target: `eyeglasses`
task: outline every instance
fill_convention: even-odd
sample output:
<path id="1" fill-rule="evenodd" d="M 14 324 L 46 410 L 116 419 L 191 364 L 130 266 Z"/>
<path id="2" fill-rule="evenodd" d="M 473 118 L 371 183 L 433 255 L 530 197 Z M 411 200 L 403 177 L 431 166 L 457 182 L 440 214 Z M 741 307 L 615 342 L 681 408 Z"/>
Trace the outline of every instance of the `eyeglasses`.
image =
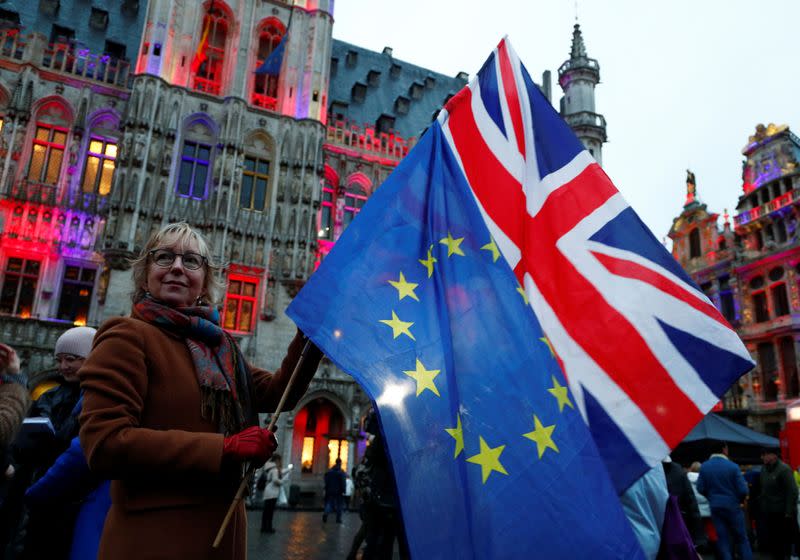
<path id="1" fill-rule="evenodd" d="M 173 264 L 177 256 L 180 256 L 183 266 L 189 270 L 198 270 L 206 264 L 207 259 L 201 255 L 193 252 L 177 253 L 167 249 L 157 249 L 149 252 L 149 254 L 155 264 L 161 267 L 168 267 Z"/>

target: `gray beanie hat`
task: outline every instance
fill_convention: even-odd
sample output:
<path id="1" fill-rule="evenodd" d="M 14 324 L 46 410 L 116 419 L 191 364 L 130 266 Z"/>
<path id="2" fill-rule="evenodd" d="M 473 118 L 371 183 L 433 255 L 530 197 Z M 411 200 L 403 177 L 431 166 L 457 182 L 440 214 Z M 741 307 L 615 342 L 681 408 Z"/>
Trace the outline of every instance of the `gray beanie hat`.
<path id="1" fill-rule="evenodd" d="M 72 328 L 63 333 L 56 342 L 54 354 L 69 354 L 85 358 L 89 355 L 96 329 L 89 327 L 82 326 Z"/>

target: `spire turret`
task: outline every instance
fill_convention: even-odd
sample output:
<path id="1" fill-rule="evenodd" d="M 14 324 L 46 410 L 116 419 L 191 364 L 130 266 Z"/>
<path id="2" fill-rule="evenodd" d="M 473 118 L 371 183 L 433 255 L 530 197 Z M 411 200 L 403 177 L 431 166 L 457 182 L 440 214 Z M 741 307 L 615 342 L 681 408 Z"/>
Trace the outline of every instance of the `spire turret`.
<path id="1" fill-rule="evenodd" d="M 564 62 L 558 70 L 559 83 L 565 95 L 561 98 L 561 114 L 598 163 L 602 165 L 602 144 L 607 141 L 605 117 L 595 111 L 595 86 L 600 82 L 599 63 L 588 56 L 580 26 L 576 22 L 573 31 L 570 59 Z"/>
<path id="2" fill-rule="evenodd" d="M 579 24 L 577 22 L 574 26 L 570 59 L 573 60 L 581 58 L 587 58 L 586 50 Z"/>

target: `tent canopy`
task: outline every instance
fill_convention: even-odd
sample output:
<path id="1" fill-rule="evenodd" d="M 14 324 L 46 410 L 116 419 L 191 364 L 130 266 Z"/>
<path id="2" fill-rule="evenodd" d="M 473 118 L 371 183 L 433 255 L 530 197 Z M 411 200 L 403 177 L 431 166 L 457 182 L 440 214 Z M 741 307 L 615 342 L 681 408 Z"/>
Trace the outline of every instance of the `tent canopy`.
<path id="1" fill-rule="evenodd" d="M 692 442 L 702 440 L 718 440 L 733 443 L 778 448 L 780 444 L 778 439 L 758 432 L 710 412 L 684 439 L 683 442 Z"/>
<path id="2" fill-rule="evenodd" d="M 765 447 L 779 449 L 780 444 L 778 439 L 755 431 L 718 415 L 711 413 L 702 420 L 671 453 L 672 460 L 686 466 L 695 461 L 705 461 L 713 451 L 713 442 L 718 441 L 725 441 L 728 445 L 730 459 L 740 464 L 760 464 L 760 450 Z"/>

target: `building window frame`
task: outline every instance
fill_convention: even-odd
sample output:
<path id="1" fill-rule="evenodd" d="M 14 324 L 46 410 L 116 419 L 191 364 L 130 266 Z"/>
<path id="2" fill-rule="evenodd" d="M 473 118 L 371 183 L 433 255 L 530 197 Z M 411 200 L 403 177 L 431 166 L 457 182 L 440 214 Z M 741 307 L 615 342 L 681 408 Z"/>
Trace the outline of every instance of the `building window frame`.
<path id="1" fill-rule="evenodd" d="M 71 322 L 78 326 L 83 326 L 88 322 L 98 273 L 96 265 L 83 262 L 75 262 L 67 261 L 61 276 L 61 291 L 55 319 Z M 74 278 L 68 277 L 72 270 L 76 270 Z"/>
<path id="2" fill-rule="evenodd" d="M 94 193 L 104 197 L 110 193 L 116 166 L 117 149 L 117 139 L 93 135 L 89 139 L 86 152 L 83 175 L 81 182 L 81 188 L 84 193 Z"/>
<path id="3" fill-rule="evenodd" d="M 330 182 L 325 180 L 322 190 L 322 197 L 320 211 L 320 224 L 318 234 L 318 238 L 332 240 L 334 233 L 335 214 L 336 202 L 336 188 Z"/>
<path id="4" fill-rule="evenodd" d="M 348 187 L 344 195 L 344 211 L 342 229 L 344 230 L 355 218 L 360 212 L 367 200 L 368 196 L 363 186 L 358 183 L 351 183 Z"/>
<path id="5" fill-rule="evenodd" d="M 258 277 L 238 274 L 229 274 L 224 304 L 223 327 L 228 331 L 245 334 L 253 334 L 257 312 L 259 281 Z"/>
<path id="6" fill-rule="evenodd" d="M 27 318 L 31 318 L 37 299 L 37 292 L 42 274 L 44 261 L 40 258 L 30 258 L 24 255 L 9 255 L 4 264 L 3 271 L 2 285 L 0 285 L 0 313 Z M 18 260 L 20 264 L 19 269 L 12 270 L 12 263 Z M 9 283 L 12 279 L 15 282 L 12 295 Z"/>
<path id="7" fill-rule="evenodd" d="M 207 12 L 203 18 L 199 36 L 201 41 L 208 25 L 208 40 L 205 50 L 205 59 L 193 75 L 193 90 L 215 95 L 220 95 L 222 91 L 222 86 L 224 75 L 226 46 L 228 42 L 228 35 L 231 26 L 225 13 L 219 9 Z"/>
<path id="8" fill-rule="evenodd" d="M 765 322 L 770 320 L 769 301 L 766 291 L 767 290 L 762 289 L 751 292 L 754 314 L 754 321 L 757 323 Z"/>
<path id="9" fill-rule="evenodd" d="M 68 129 L 50 123 L 36 122 L 31 148 L 31 153 L 26 174 L 29 181 L 51 186 L 56 186 L 61 176 L 61 169 L 63 165 L 66 147 L 69 134 Z"/>
<path id="10" fill-rule="evenodd" d="M 689 247 L 690 259 L 698 258 L 702 256 L 701 240 L 699 228 L 695 228 L 690 231 L 689 236 Z"/>
<path id="11" fill-rule="evenodd" d="M 200 141 L 185 139 L 181 148 L 181 160 L 176 187 L 176 194 L 182 197 L 203 200 L 207 197 L 208 191 L 209 173 L 211 169 L 211 162 L 213 146 Z"/>
<path id="12" fill-rule="evenodd" d="M 279 45 L 286 32 L 285 28 L 281 22 L 275 18 L 269 18 L 261 24 L 258 34 L 258 49 L 256 53 L 255 69 L 259 68 Z M 280 75 L 275 76 L 266 74 L 255 74 L 252 88 L 251 101 L 253 105 L 270 110 L 277 110 L 278 84 Z"/>
<path id="13" fill-rule="evenodd" d="M 791 308 L 788 295 L 788 287 L 785 282 L 778 282 L 770 285 L 770 294 L 775 317 L 783 317 L 791 314 Z"/>
<path id="14" fill-rule="evenodd" d="M 264 158 L 259 158 L 255 156 L 245 156 L 244 161 L 244 166 L 240 188 L 240 207 L 251 210 L 262 212 L 268 207 L 269 201 L 270 161 Z M 258 203 L 260 195 L 260 204 Z"/>

